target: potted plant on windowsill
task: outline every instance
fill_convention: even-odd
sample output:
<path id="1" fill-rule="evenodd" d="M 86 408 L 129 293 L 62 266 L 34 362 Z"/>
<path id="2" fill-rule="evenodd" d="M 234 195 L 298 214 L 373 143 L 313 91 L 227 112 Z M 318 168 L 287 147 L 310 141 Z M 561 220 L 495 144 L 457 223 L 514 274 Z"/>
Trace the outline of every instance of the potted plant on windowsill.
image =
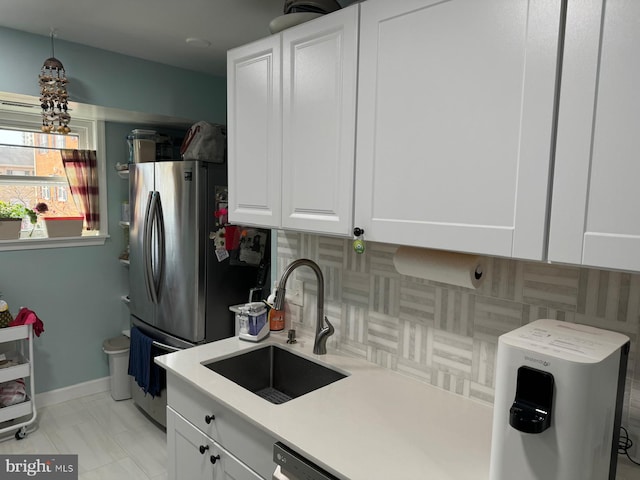
<path id="1" fill-rule="evenodd" d="M 78 217 L 59 217 L 53 216 L 49 217 L 45 216 L 43 218 L 47 232 L 47 236 L 50 238 L 61 237 L 77 237 L 82 235 L 83 222 L 84 218 L 80 216 Z"/>
<path id="2" fill-rule="evenodd" d="M 30 219 L 31 223 L 35 224 L 37 220 L 37 216 L 35 211 L 20 204 L 11 204 L 0 200 L 0 240 L 15 240 L 20 238 L 20 230 L 22 219 L 27 215 Z"/>
<path id="3" fill-rule="evenodd" d="M 84 218 L 81 216 L 55 216 L 57 215 L 49 216 L 44 215 L 49 211 L 47 204 L 40 202 L 34 208 L 37 215 L 41 216 L 44 223 L 45 229 L 49 238 L 64 237 L 76 237 L 82 235 L 82 231 Z"/>

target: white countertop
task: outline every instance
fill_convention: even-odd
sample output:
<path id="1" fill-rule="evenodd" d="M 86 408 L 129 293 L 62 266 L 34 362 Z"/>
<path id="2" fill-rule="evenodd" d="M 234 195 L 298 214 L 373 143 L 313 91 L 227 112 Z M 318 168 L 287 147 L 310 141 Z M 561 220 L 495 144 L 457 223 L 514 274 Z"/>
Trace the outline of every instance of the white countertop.
<path id="1" fill-rule="evenodd" d="M 488 480 L 489 470 L 492 407 L 403 376 L 368 362 L 339 353 L 330 352 L 326 355 L 312 355 L 312 341 L 299 338 L 296 345 L 286 345 L 286 334 L 273 334 L 264 341 L 256 344 L 232 338 L 157 357 L 156 363 L 193 385 L 330 472 L 346 480 L 405 479 L 431 478 L 439 480 Z M 280 405 L 274 405 L 200 364 L 231 355 L 243 350 L 262 347 L 268 344 L 277 344 L 349 374 L 348 377 Z"/>

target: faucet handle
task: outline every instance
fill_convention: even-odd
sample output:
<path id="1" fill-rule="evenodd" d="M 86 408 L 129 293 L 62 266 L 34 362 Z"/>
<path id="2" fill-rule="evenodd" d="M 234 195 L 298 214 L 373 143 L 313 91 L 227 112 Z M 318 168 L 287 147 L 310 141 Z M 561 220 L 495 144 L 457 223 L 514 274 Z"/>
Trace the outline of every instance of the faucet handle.
<path id="1" fill-rule="evenodd" d="M 324 323 L 326 323 L 328 327 L 323 327 L 323 329 L 322 333 L 327 337 L 328 337 L 334 334 L 335 330 L 334 326 L 330 323 L 327 317 L 325 315 L 324 319 Z"/>
<path id="2" fill-rule="evenodd" d="M 324 320 L 327 326 L 323 326 L 320 331 L 317 332 L 316 337 L 314 343 L 313 354 L 326 354 L 326 344 L 328 337 L 334 334 L 335 330 L 333 326 L 328 320 L 325 315 Z"/>

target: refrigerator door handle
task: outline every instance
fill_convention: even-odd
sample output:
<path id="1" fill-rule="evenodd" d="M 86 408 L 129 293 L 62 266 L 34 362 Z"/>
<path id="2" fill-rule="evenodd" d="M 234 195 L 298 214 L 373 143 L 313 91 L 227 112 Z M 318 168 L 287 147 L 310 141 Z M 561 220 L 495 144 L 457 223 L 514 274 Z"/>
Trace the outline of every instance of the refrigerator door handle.
<path id="1" fill-rule="evenodd" d="M 153 340 L 152 344 L 157 347 L 168 352 L 178 352 L 183 350 L 183 348 L 176 347 L 159 342 L 160 341 Z"/>
<path id="2" fill-rule="evenodd" d="M 145 211 L 145 215 L 143 225 L 142 251 L 143 255 L 143 268 L 145 284 L 148 297 L 153 301 L 153 297 L 151 285 L 151 280 L 153 275 L 151 253 L 151 242 L 152 238 L 151 233 L 151 222 L 152 218 L 151 213 L 151 208 L 153 197 L 153 191 L 149 191 Z"/>
<path id="3" fill-rule="evenodd" d="M 157 243 L 157 259 L 158 263 L 156 272 L 157 276 L 154 280 L 153 284 L 156 301 L 157 304 L 164 273 L 165 259 L 165 230 L 163 212 L 160 192 L 155 192 L 155 202 L 152 207 L 154 216 L 153 224 L 155 228 Z"/>
<path id="4" fill-rule="evenodd" d="M 152 249 L 153 232 L 157 216 L 157 204 L 159 195 L 157 191 L 152 191 L 149 198 L 150 201 L 148 213 L 145 226 L 145 234 L 146 264 L 145 277 L 147 281 L 147 287 L 152 303 L 158 304 L 158 290 L 157 285 L 158 281 L 154 275 L 154 269 Z"/>

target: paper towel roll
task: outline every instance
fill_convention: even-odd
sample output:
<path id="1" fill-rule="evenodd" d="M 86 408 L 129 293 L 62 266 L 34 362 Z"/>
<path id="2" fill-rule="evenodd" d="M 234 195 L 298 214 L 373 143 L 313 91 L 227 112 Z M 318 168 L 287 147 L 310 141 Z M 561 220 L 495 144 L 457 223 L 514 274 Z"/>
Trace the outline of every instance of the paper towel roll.
<path id="1" fill-rule="evenodd" d="M 394 256 L 394 265 L 398 272 L 402 274 L 453 285 L 474 289 L 479 287 L 485 276 L 485 270 L 482 257 L 474 255 L 412 247 L 399 247 Z"/>

